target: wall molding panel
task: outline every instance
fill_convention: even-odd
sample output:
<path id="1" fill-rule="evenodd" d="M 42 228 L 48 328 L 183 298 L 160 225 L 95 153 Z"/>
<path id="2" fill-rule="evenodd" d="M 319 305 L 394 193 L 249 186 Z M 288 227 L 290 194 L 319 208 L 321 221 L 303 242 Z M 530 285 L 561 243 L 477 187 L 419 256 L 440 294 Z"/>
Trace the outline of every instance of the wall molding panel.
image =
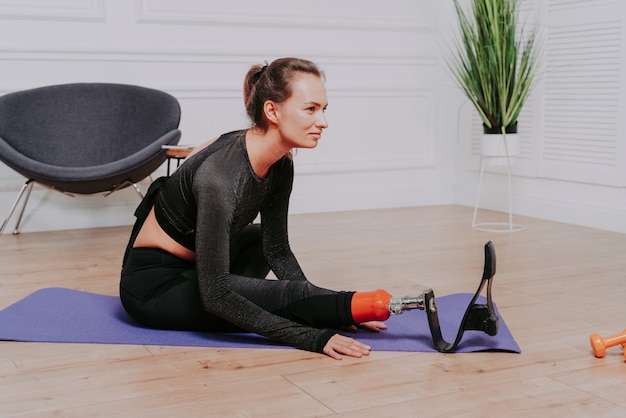
<path id="1" fill-rule="evenodd" d="M 161 63 L 174 62 L 184 64 L 191 63 L 242 64 L 250 64 L 252 59 L 262 60 L 275 58 L 276 51 L 244 48 L 238 49 L 222 47 L 209 49 L 201 47 L 182 46 L 178 48 L 169 49 L 161 46 L 152 47 L 110 46 L 101 46 L 49 47 L 45 48 L 28 45 L 17 46 L 13 43 L 0 45 L 0 60 L 56 61 L 137 62 L 148 62 Z M 312 60 L 321 65 L 344 65 L 361 66 L 372 65 L 385 67 L 400 66 L 432 66 L 436 64 L 436 58 L 425 55 L 419 55 L 414 52 L 410 55 L 388 54 L 383 53 L 351 55 L 331 54 L 317 52 L 305 54 L 307 58 Z"/>
<path id="2" fill-rule="evenodd" d="M 70 0 L 58 1 L 36 0 L 0 0 L 0 20 L 21 20 L 44 21 L 52 20 L 59 21 L 70 21 L 101 22 L 105 22 L 105 9 L 104 4 L 105 0 Z"/>
<path id="3" fill-rule="evenodd" d="M 219 4 L 198 0 L 186 0 L 175 3 L 167 0 L 136 0 L 136 22 L 148 24 L 167 24 L 233 26 L 281 28 L 292 29 L 327 29 L 345 31 L 419 32 L 428 30 L 433 17 L 427 1 L 407 9 L 414 12 L 409 15 L 383 16 L 375 14 L 380 10 L 372 7 L 368 11 L 368 3 L 353 1 L 344 1 L 342 6 L 327 0 L 321 0 L 311 9 L 301 3 L 289 2 L 264 2 L 246 3 L 246 7 L 233 3 Z M 384 5 L 393 7 L 394 3 L 407 5 L 402 1 L 389 1 Z M 327 13 L 332 9 L 335 13 Z"/>
<path id="4" fill-rule="evenodd" d="M 0 94 L 46 85 L 77 82 L 110 82 L 141 85 L 167 91 L 181 101 L 183 142 L 194 146 L 230 130 L 249 126 L 242 104 L 242 80 L 250 65 L 283 56 L 300 56 L 316 61 L 325 72 L 330 107 L 327 113 L 331 124 L 316 150 L 301 150 L 296 157 L 296 181 L 305 185 L 292 199 L 291 213 L 402 206 L 450 201 L 451 185 L 434 180 L 443 168 L 436 157 L 437 141 L 435 80 L 440 62 L 431 45 L 435 34 L 436 7 L 432 1 L 392 0 L 384 4 L 376 1 L 347 0 L 340 2 L 325 0 L 312 5 L 282 0 L 227 2 L 208 2 L 204 0 L 13 0 L 0 0 L 0 60 L 3 76 L 0 80 Z M 138 197 L 124 190 L 105 198 L 98 196 L 66 197 L 36 186 L 27 209 L 24 231 L 78 228 L 130 224 Z M 0 216 L 6 213 L 25 180 L 3 164 L 0 168 Z M 166 174 L 163 166 L 153 176 Z"/>
<path id="5" fill-rule="evenodd" d="M 221 133 L 249 126 L 242 102 L 242 80 L 250 65 L 283 56 L 299 56 L 316 61 L 325 72 L 330 105 L 327 112 L 330 125 L 316 150 L 300 150 L 296 156 L 296 181 L 290 211 L 298 213 L 457 203 L 473 207 L 479 172 L 478 137 L 482 134 L 474 110 L 464 102 L 445 66 L 445 50 L 456 21 L 453 3 L 436 0 L 321 0 L 312 4 L 287 0 L 220 2 L 193 0 L 0 0 L 0 94 L 46 85 L 76 82 L 110 82 L 141 85 L 167 91 L 179 99 L 182 110 L 182 143 L 197 145 Z M 626 2 L 615 0 L 525 0 L 522 13 L 530 19 L 539 16 L 544 39 L 545 59 L 538 83 L 521 116 L 522 154 L 513 165 L 513 212 L 626 233 L 626 71 Z M 125 189 L 108 197 L 80 195 L 73 199 L 36 187 L 28 207 L 23 231 L 129 225 L 138 196 Z M 506 170 L 491 166 L 484 177 L 486 192 L 482 207 L 507 211 Z M 25 179 L 0 163 L 0 217 L 6 213 Z M 163 166 L 153 176 L 165 174 Z"/>

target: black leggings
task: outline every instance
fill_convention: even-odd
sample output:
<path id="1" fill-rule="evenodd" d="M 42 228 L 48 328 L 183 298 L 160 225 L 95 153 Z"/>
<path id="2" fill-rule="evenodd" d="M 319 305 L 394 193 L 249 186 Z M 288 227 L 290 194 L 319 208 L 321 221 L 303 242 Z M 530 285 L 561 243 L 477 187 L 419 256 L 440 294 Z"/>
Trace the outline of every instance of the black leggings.
<path id="1" fill-rule="evenodd" d="M 207 312 L 203 307 L 196 277 L 195 262 L 186 261 L 160 249 L 131 247 L 128 251 L 120 282 L 120 293 L 122 304 L 131 317 L 145 326 L 163 329 L 215 331 L 241 331 L 221 318 Z M 237 236 L 231 249 L 231 289 L 266 310 L 299 323 L 316 327 L 329 327 L 353 324 L 350 307 L 353 292 L 337 292 L 317 287 L 306 281 L 270 280 L 265 278 L 270 270 L 262 255 L 260 226 L 250 224 Z"/>

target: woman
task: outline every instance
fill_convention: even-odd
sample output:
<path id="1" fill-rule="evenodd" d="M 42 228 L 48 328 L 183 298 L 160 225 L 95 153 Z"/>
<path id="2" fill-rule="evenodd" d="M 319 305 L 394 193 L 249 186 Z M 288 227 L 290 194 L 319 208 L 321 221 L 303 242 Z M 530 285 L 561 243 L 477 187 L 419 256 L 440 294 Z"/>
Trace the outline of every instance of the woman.
<path id="1" fill-rule="evenodd" d="M 136 213 L 137 219 L 124 259 L 120 288 L 121 300 L 129 315 L 143 325 L 156 328 L 218 331 L 243 330 L 256 333 L 301 349 L 323 353 L 339 360 L 344 355 L 359 357 L 369 354 L 371 347 L 336 332 L 331 328 L 360 325 L 375 332 L 387 327 L 380 321 L 389 318 L 388 300 L 375 302 L 371 298 L 382 293 L 338 292 L 316 287 L 307 280 L 290 249 L 287 234 L 287 213 L 293 178 L 291 151 L 295 148 L 315 148 L 328 124 L 325 115 L 327 100 L 322 74 L 312 62 L 294 58 L 283 58 L 264 66 L 255 65 L 247 73 L 244 84 L 244 96 L 247 112 L 253 123 L 250 129 L 228 133 L 196 149 L 170 178 L 162 178 L 154 182 Z M 279 280 L 265 280 L 270 268 Z M 260 212 L 261 225 L 252 223 Z"/>

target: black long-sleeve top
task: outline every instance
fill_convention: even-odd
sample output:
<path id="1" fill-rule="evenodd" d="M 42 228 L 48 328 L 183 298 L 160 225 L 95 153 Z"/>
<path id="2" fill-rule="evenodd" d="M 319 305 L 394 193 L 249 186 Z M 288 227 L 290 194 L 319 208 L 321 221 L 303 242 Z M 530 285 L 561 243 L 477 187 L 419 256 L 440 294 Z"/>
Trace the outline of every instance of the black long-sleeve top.
<path id="1" fill-rule="evenodd" d="M 230 243 L 235 234 L 255 219 L 260 212 L 261 218 L 264 257 L 279 280 L 307 280 L 289 246 L 287 230 L 287 219 L 289 199 L 292 188 L 294 171 L 291 159 L 286 156 L 272 165 L 266 177 L 262 179 L 255 174 L 251 165 L 245 145 L 245 131 L 237 131 L 223 135 L 207 147 L 191 157 L 166 181 L 155 203 L 155 213 L 157 221 L 164 231 L 180 244 L 195 252 L 197 275 L 202 302 L 207 311 L 220 317 L 243 329 L 268 337 L 305 350 L 320 352 L 333 333 L 300 324 L 268 312 L 232 290 L 229 284 L 232 277 L 229 271 L 230 263 Z"/>

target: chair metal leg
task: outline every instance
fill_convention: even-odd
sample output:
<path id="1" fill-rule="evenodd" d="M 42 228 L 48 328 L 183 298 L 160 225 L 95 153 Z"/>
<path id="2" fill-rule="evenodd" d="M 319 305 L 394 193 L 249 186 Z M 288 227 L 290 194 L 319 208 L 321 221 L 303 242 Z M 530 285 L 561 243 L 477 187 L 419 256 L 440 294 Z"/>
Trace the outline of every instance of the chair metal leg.
<path id="1" fill-rule="evenodd" d="M 34 182 L 29 179 L 21 188 L 17 198 L 10 209 L 8 214 L 1 227 L 0 228 L 0 234 L 1 236 L 9 220 L 12 216 L 16 208 L 23 196 L 26 191 L 26 195 L 22 207 L 20 211 L 19 217 L 14 230 L 13 234 L 19 234 L 19 226 L 21 222 L 23 214 L 29 198 Z"/>
<path id="2" fill-rule="evenodd" d="M 27 188 L 26 193 L 26 195 L 24 199 L 24 202 L 20 211 L 18 219 L 16 223 L 15 228 L 13 232 L 14 235 L 19 234 L 19 229 L 25 209 L 27 205 L 30 196 L 33 188 L 34 182 L 31 181 Z"/>
<path id="3" fill-rule="evenodd" d="M 0 236 L 2 235 L 9 221 L 13 215 L 18 205 L 23 198 L 23 202 L 13 233 L 15 235 L 19 234 L 19 229 L 34 183 L 34 181 L 29 179 L 21 188 L 17 198 L 11 207 L 7 216 L 0 227 Z M 139 196 L 143 199 L 144 195 L 138 184 L 127 182 L 131 184 Z M 116 190 L 124 187 L 126 185 L 120 185 L 119 187 L 104 195 L 107 196 Z M 68 193 L 64 193 L 69 195 L 73 197 L 73 195 Z"/>
<path id="4" fill-rule="evenodd" d="M 139 187 L 137 183 L 134 183 L 132 184 L 135 190 L 139 195 L 141 198 L 142 199 L 144 198 L 144 194 L 143 193 Z"/>
<path id="5" fill-rule="evenodd" d="M 129 180 L 127 180 L 122 183 L 118 185 L 103 195 L 106 197 L 110 195 L 116 191 L 120 190 L 130 185 L 132 185 L 135 190 L 143 200 L 144 195 L 138 185 L 138 184 L 133 182 Z"/>

